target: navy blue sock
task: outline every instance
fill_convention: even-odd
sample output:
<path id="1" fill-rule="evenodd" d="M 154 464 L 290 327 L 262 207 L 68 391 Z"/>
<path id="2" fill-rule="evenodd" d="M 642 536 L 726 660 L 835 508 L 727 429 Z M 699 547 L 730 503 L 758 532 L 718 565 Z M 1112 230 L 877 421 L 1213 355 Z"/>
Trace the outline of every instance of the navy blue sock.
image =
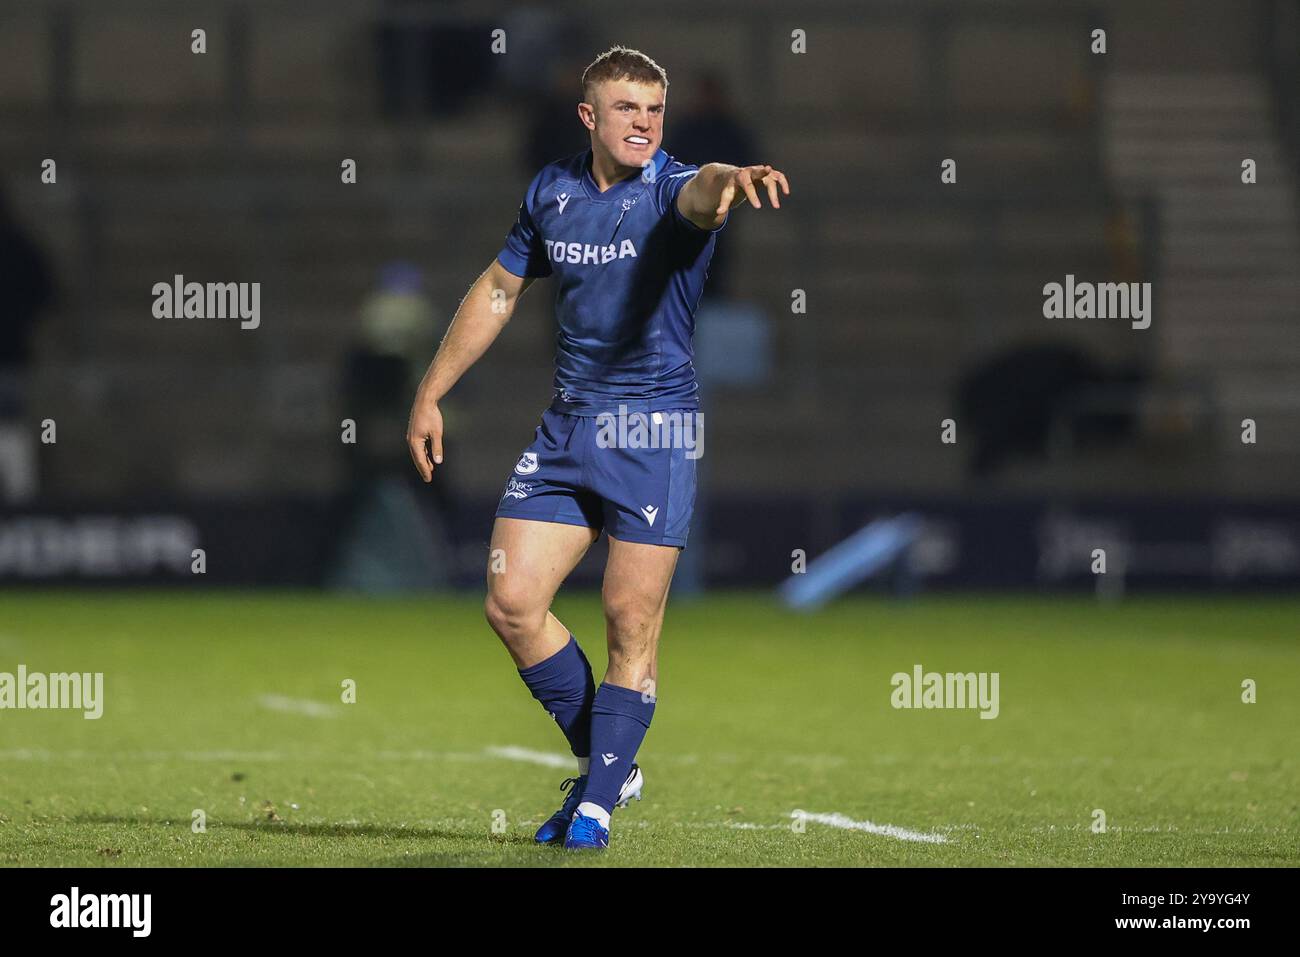
<path id="1" fill-rule="evenodd" d="M 585 758 L 590 755 L 592 705 L 595 695 L 593 676 L 590 666 L 575 638 L 571 634 L 569 643 L 554 655 L 533 666 L 519 671 L 520 676 L 533 695 L 553 717 L 568 740 L 572 752 L 576 757 Z"/>
<path id="2" fill-rule="evenodd" d="M 608 812 L 612 812 L 620 789 L 627 776 L 654 714 L 656 700 L 643 701 L 642 692 L 602 682 L 596 692 L 592 708 L 591 731 L 592 756 L 588 782 L 582 800 L 596 804 Z"/>

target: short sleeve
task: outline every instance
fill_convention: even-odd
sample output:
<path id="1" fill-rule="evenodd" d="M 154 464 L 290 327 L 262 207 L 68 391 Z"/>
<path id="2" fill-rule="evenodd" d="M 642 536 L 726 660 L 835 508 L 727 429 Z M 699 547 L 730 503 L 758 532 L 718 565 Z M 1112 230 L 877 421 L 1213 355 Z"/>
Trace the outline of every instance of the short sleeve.
<path id="1" fill-rule="evenodd" d="M 497 259 L 506 270 L 515 275 L 526 278 L 539 278 L 551 275 L 552 271 L 541 236 L 533 219 L 531 211 L 535 204 L 541 173 L 531 183 L 519 208 L 516 221 L 509 232 Z"/>
<path id="2" fill-rule="evenodd" d="M 703 229 L 681 214 L 676 202 L 681 191 L 699 172 L 698 167 L 662 176 L 658 182 L 661 208 L 665 215 L 671 215 L 676 225 L 684 230 L 698 234 L 716 233 L 725 227 L 729 216 L 729 211 L 723 222 L 713 229 Z"/>

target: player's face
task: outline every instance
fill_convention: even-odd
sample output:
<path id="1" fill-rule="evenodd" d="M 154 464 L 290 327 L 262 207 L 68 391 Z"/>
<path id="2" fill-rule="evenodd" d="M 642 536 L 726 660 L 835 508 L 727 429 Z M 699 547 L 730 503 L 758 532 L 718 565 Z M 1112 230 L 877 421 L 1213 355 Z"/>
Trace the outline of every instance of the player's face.
<path id="1" fill-rule="evenodd" d="M 623 80 L 603 82 L 595 87 L 588 126 L 593 136 L 593 149 L 604 149 L 621 167 L 640 168 L 655 155 L 662 141 L 665 104 L 664 86 Z"/>

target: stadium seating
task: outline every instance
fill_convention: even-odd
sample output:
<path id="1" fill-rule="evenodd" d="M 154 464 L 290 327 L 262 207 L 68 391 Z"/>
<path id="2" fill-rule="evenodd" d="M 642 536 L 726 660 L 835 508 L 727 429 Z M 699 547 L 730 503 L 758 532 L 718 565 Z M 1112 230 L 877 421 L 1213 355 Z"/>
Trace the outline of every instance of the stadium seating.
<path id="1" fill-rule="evenodd" d="M 1076 7 L 1024 18 L 995 4 L 967 4 L 950 20 L 884 3 L 865 8 L 860 27 L 817 35 L 817 14 L 807 15 L 819 56 L 799 58 L 777 37 L 705 34 L 693 48 L 659 15 L 620 12 L 620 28 L 682 76 L 707 63 L 725 70 L 762 105 L 736 97 L 774 163 L 789 172 L 796 192 L 780 215 L 733 223 L 724 240 L 736 246 L 736 296 L 766 311 L 778 361 L 770 382 L 712 390 L 709 411 L 709 488 L 829 493 L 866 486 L 951 491 L 963 488 L 965 459 L 937 441 L 959 375 L 1008 344 L 1050 333 L 1115 361 L 1150 360 L 1166 375 L 1197 377 L 1215 360 L 1212 389 L 1229 423 L 1251 413 L 1296 421 L 1294 304 L 1297 300 L 1295 180 L 1270 124 L 1269 89 L 1261 76 L 1241 70 L 1189 84 L 1186 76 L 1114 70 L 1104 83 L 1079 36 L 1088 23 Z M 218 3 L 205 14 L 142 17 L 78 6 L 6 13 L 0 31 L 0 96 L 11 117 L 0 129 L 0 153 L 11 198 L 58 264 L 65 298 L 42 335 L 36 405 L 55 410 L 79 445 L 51 452 L 46 491 L 115 497 L 144 486 L 174 494 L 333 494 L 345 477 L 337 423 L 348 414 L 337 383 L 360 303 L 383 263 L 400 258 L 422 265 L 435 306 L 446 317 L 498 248 L 529 176 L 519 163 L 524 107 L 482 95 L 458 115 L 431 120 L 382 121 L 372 39 L 378 8 L 331 3 L 245 17 Z M 497 487 L 548 398 L 552 335 L 548 294 L 532 294 L 500 341 L 449 402 L 457 485 L 476 492 Z M 1129 211 L 1140 251 L 1158 265 L 1160 322 L 1145 338 L 1114 325 L 1044 325 L 1041 285 L 1070 273 L 1105 278 L 1116 266 L 1107 226 L 1117 208 Z M 255 333 L 214 322 L 152 320 L 149 287 L 177 272 L 206 279 L 262 281 L 265 322 Z M 1128 448 L 1097 473 L 1077 461 L 1027 468 L 1004 477 L 1009 487 L 1060 487 L 1061 482 L 1187 484 L 1186 469 Z M 1293 488 L 1300 477 L 1300 429 L 1267 448 L 1268 462 L 1227 464 L 1235 488 Z M 1233 170 L 1245 150 L 1269 173 L 1245 195 Z M 59 189 L 39 186 L 32 171 L 45 155 L 59 159 Z M 958 184 L 939 185 L 939 159 L 958 158 Z M 190 29 L 207 26 L 208 54 L 189 52 Z M 1142 209 L 1157 205 L 1159 236 L 1143 233 Z M 342 159 L 358 161 L 358 185 L 339 183 Z M 807 291 L 808 313 L 790 314 L 793 289 Z M 66 85 L 58 75 L 63 55 L 72 64 Z"/>

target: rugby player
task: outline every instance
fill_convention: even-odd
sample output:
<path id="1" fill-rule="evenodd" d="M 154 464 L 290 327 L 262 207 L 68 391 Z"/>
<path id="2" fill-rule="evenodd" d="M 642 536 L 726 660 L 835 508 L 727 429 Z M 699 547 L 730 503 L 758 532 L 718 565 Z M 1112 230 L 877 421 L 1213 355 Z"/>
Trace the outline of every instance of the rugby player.
<path id="1" fill-rule="evenodd" d="M 733 207 L 746 202 L 759 209 L 764 193 L 774 209 L 790 188 L 785 175 L 769 166 L 687 165 L 661 149 L 668 82 L 664 69 L 640 51 L 614 46 L 585 69 L 577 115 L 590 134 L 590 149 L 547 165 L 531 181 L 504 246 L 462 301 L 415 397 L 406 434 L 411 456 L 425 483 L 443 461 L 443 423 L 438 403 L 499 335 L 524 291 L 537 279 L 552 277 L 558 322 L 553 401 L 507 482 L 495 516 L 487 579 L 486 615 L 532 694 L 556 721 L 578 763 L 562 807 L 535 833 L 538 843 L 560 843 L 569 849 L 605 849 L 613 810 L 641 794 L 644 777 L 634 760 L 655 712 L 658 644 L 671 578 L 687 537 L 696 493 L 695 460 L 681 442 L 652 443 L 649 447 L 620 447 L 599 424 L 611 416 L 638 417 L 655 425 L 699 414 L 698 388 L 691 355 L 695 314 L 717 238 Z M 549 611 L 556 591 L 604 529 L 609 541 L 602 591 L 609 664 L 599 688 L 576 637 Z"/>

